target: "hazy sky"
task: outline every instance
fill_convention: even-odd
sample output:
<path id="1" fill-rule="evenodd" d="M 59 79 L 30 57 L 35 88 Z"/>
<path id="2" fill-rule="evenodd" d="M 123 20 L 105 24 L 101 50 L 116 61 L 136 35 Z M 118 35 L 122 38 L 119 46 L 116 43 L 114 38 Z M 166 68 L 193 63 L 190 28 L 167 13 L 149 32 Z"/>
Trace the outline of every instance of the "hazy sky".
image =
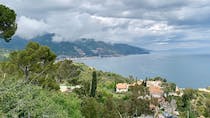
<path id="1" fill-rule="evenodd" d="M 0 0 L 0 4 L 6 5 L 14 9 L 17 14 L 18 30 L 16 34 L 17 35 L 24 38 L 30 39 L 34 37 L 42 35 L 46 33 L 56 33 L 52 40 L 59 41 L 64 41 L 75 40 L 81 38 L 91 38 L 108 42 L 119 42 L 131 44 L 156 50 L 183 48 L 203 48 L 210 47 L 210 0 Z"/>

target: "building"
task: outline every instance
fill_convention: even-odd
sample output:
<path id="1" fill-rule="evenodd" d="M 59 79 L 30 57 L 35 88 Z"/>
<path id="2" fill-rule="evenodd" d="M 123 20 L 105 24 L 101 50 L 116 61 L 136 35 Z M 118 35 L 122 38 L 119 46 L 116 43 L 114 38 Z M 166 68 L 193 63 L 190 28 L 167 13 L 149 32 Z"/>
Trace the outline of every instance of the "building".
<path id="1" fill-rule="evenodd" d="M 60 91 L 63 92 L 71 92 L 75 89 L 78 89 L 82 87 L 80 85 L 72 86 L 60 85 Z"/>
<path id="2" fill-rule="evenodd" d="M 121 93 L 129 91 L 128 90 L 129 85 L 126 83 L 118 83 L 116 86 L 116 93 Z"/>
<path id="3" fill-rule="evenodd" d="M 164 95 L 164 91 L 159 87 L 155 86 L 149 86 L 149 91 L 151 96 L 155 98 L 160 98 Z"/>

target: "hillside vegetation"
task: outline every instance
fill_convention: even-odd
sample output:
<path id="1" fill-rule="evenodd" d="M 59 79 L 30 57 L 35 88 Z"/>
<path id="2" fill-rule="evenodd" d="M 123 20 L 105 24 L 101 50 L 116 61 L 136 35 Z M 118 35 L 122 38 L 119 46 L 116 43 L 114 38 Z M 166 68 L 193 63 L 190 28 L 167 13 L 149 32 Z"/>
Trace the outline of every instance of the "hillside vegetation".
<path id="1" fill-rule="evenodd" d="M 149 88 L 147 85 L 147 81 L 161 81 L 164 92 L 166 94 L 163 98 L 166 104 L 175 102 L 175 108 L 179 113 L 181 118 L 188 116 L 192 118 L 200 116 L 209 117 L 210 104 L 209 100 L 210 94 L 191 89 L 186 89 L 180 92 L 184 94 L 181 96 L 169 96 L 168 94 L 175 91 L 176 85 L 172 83 L 169 83 L 164 79 L 160 77 L 153 78 L 143 81 L 142 85 L 134 84 L 138 81 L 132 78 L 133 77 L 127 78 L 114 73 L 100 71 L 81 63 L 76 63 L 70 60 L 55 62 L 56 55 L 47 47 L 31 41 L 23 50 L 15 51 L 10 53 L 7 60 L 0 62 L 0 116 L 3 117 L 20 117 L 18 118 L 32 117 L 69 118 L 69 117 L 76 118 L 124 118 L 138 116 L 155 116 L 158 114 L 164 114 L 164 109 L 160 109 L 161 105 L 158 99 L 150 96 Z M 129 88 L 128 92 L 122 93 L 116 93 L 116 83 L 125 83 L 133 85 Z M 63 93 L 59 91 L 61 85 L 72 87 L 79 86 L 79 87 Z M 160 110 L 155 110 L 150 107 L 153 105 Z"/>

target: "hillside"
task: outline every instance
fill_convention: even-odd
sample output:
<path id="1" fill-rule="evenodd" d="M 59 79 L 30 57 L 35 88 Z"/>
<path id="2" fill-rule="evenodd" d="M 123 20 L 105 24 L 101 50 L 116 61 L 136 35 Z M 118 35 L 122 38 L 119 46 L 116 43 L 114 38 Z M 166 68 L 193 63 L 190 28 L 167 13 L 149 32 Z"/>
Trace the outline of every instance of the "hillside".
<path id="1" fill-rule="evenodd" d="M 4 59 L 8 58 L 9 54 L 9 50 L 8 50 L 1 48 L 0 49 L 0 60 L 6 60 Z"/>
<path id="2" fill-rule="evenodd" d="M 76 63 L 71 60 L 66 60 L 55 62 L 56 55 L 47 47 L 31 41 L 24 49 L 10 53 L 10 59 L 0 62 L 0 88 L 1 92 L 0 107 L 0 116 L 5 117 L 37 117 L 80 118 L 121 118 L 137 116 L 142 117 L 148 116 L 149 117 L 179 117 L 183 118 L 189 116 L 191 118 L 195 118 L 201 116 L 210 117 L 209 110 L 210 108 L 209 93 L 191 89 L 180 89 L 173 83 L 167 82 L 167 80 L 161 77 L 149 78 L 145 80 L 136 80 L 132 77 L 127 78 L 114 73 L 100 71 L 81 63 Z M 26 69 L 30 67 L 30 71 Z M 124 90 L 120 92 L 119 90 Z"/>
<path id="3" fill-rule="evenodd" d="M 122 55 L 141 54 L 148 54 L 149 52 L 148 50 L 141 48 L 132 46 L 125 44 L 113 44 L 107 43 L 100 41 L 96 41 L 93 39 L 82 39 L 70 42 L 53 42 L 52 40 L 53 34 L 46 34 L 46 35 L 35 38 L 30 41 L 32 41 L 37 42 L 43 45 L 45 45 L 49 47 L 58 55 L 64 55 L 72 57 L 81 57 L 100 56 L 104 57 L 105 56 L 118 56 Z M 12 39 L 10 43 L 7 43 L 2 40 L 0 40 L 0 47 L 8 49 L 15 50 L 23 49 L 29 41 L 30 40 L 25 40 L 19 37 L 14 37 L 13 40 Z"/>

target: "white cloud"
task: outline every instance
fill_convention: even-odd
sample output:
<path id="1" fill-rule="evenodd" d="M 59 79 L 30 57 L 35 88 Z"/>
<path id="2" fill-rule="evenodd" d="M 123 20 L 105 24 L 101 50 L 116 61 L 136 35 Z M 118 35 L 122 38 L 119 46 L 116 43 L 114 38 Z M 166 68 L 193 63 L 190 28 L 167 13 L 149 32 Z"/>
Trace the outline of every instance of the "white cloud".
<path id="1" fill-rule="evenodd" d="M 92 38 L 109 42 L 120 42 L 134 44 L 140 46 L 148 47 L 150 49 L 165 49 L 186 46 L 180 43 L 192 44 L 194 48 L 197 43 L 192 41 L 201 39 L 208 40 L 210 37 L 210 21 L 210 1 L 206 0 L 168 0 L 170 1 L 162 0 L 90 0 L 14 0 L 1 0 L 1 3 L 5 4 L 12 8 L 17 12 L 18 18 L 18 28 L 17 35 L 28 39 L 47 33 L 56 33 L 52 40 L 57 41 L 67 41 L 76 40 L 80 38 Z M 159 45 L 157 44 L 168 44 L 166 45 Z M 201 46 L 202 42 L 197 45 Z"/>
<path id="2" fill-rule="evenodd" d="M 48 29 L 48 25 L 43 21 L 36 20 L 28 17 L 22 16 L 18 19 L 17 24 L 18 22 L 18 29 L 16 33 L 16 35 L 17 35 L 23 38 L 30 39 L 34 38 L 34 37 L 42 35 L 46 33 L 47 33 Z"/>

